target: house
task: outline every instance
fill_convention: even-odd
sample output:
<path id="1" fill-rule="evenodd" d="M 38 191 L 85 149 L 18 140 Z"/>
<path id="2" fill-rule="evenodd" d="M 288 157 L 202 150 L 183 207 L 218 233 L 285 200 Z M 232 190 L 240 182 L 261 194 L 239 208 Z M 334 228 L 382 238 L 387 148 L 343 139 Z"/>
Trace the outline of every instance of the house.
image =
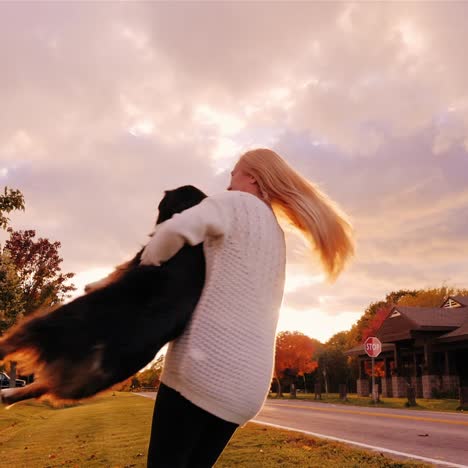
<path id="1" fill-rule="evenodd" d="M 457 395 L 459 387 L 468 387 L 468 296 L 450 296 L 437 308 L 395 306 L 375 334 L 382 343 L 382 352 L 375 360 L 383 363 L 384 374 L 381 378 L 381 391 L 383 396 L 406 397 L 409 384 L 416 389 L 416 397 L 429 398 L 441 395 Z M 350 350 L 345 354 L 359 357 L 359 377 L 357 381 L 358 394 L 368 396 L 370 391 L 369 380 L 365 373 L 365 362 L 371 359 L 364 352 L 364 346 L 360 345 Z"/>

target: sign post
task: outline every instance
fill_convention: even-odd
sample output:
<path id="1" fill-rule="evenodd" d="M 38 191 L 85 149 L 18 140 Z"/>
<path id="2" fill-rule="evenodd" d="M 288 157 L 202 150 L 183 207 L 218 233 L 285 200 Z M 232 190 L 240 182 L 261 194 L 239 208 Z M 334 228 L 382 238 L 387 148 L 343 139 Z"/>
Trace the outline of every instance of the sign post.
<path id="1" fill-rule="evenodd" d="M 382 350 L 382 344 L 378 338 L 374 337 L 368 337 L 365 341 L 364 345 L 364 349 L 367 355 L 371 357 L 372 377 L 372 397 L 375 404 L 378 400 L 378 389 L 376 389 L 375 384 L 374 362 L 374 358 L 379 356 Z"/>

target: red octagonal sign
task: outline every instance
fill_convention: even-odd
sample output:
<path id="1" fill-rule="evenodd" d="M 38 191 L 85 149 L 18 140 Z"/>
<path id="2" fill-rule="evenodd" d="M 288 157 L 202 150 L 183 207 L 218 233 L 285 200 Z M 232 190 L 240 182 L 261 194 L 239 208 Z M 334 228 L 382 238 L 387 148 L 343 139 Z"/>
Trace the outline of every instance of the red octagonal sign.
<path id="1" fill-rule="evenodd" d="M 364 345 L 364 349 L 368 356 L 372 357 L 376 357 L 381 353 L 382 349 L 382 344 L 378 338 L 374 337 L 368 337 L 365 342 Z"/>

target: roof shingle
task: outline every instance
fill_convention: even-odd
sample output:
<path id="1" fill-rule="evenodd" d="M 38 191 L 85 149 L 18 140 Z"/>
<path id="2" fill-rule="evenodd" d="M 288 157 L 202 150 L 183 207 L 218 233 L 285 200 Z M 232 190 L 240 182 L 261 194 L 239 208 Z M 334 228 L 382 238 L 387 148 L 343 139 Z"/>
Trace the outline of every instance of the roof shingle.
<path id="1" fill-rule="evenodd" d="M 443 342 L 460 341 L 468 339 L 468 320 L 464 323 L 458 328 L 452 331 L 437 338 L 437 342 Z"/>
<path id="2" fill-rule="evenodd" d="M 414 307 L 396 306 L 395 309 L 412 321 L 419 327 L 460 327 L 464 322 L 468 320 L 468 308 L 438 308 Z"/>

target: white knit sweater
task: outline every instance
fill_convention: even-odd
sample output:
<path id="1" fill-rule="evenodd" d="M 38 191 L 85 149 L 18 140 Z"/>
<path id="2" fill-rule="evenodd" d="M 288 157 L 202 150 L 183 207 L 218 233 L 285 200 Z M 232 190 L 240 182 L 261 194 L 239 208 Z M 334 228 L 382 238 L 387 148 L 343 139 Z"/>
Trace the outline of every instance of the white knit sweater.
<path id="1" fill-rule="evenodd" d="M 172 257 L 186 243 L 193 245 L 203 242 L 207 268 L 206 282 L 201 297 L 190 322 L 183 335 L 169 344 L 161 380 L 196 405 L 225 420 L 243 425 L 260 411 L 269 390 L 274 364 L 275 335 L 284 286 L 285 264 L 285 248 L 284 235 L 271 208 L 252 194 L 235 191 L 209 197 L 200 204 L 159 225 L 142 255 L 142 264 L 158 264 Z"/>

